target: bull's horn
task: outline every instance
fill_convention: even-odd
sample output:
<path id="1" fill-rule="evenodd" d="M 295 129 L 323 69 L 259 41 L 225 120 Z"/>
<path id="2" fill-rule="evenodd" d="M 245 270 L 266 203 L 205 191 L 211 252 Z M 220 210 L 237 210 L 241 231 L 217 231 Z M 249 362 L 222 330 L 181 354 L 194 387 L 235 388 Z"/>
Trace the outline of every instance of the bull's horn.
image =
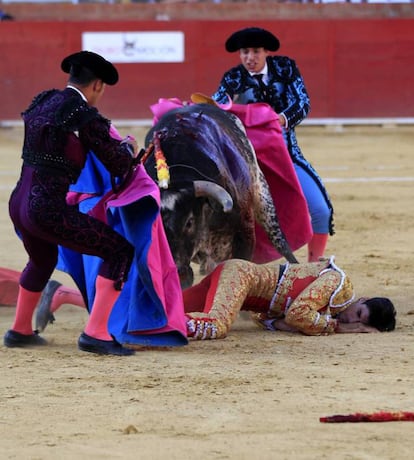
<path id="1" fill-rule="evenodd" d="M 222 206 L 224 212 L 230 212 L 233 207 L 233 202 L 232 198 L 228 192 L 222 187 L 212 182 L 199 180 L 200 181 L 194 181 L 194 189 L 196 197 L 209 196 L 217 200 Z"/>
<path id="2" fill-rule="evenodd" d="M 196 104 L 201 104 L 205 103 L 208 104 L 213 105 L 227 111 L 228 110 L 232 108 L 233 102 L 230 96 L 226 93 L 228 100 L 229 101 L 225 104 L 220 104 L 216 102 L 213 98 L 202 93 L 196 92 L 197 93 L 192 93 L 190 97 L 191 101 Z"/>

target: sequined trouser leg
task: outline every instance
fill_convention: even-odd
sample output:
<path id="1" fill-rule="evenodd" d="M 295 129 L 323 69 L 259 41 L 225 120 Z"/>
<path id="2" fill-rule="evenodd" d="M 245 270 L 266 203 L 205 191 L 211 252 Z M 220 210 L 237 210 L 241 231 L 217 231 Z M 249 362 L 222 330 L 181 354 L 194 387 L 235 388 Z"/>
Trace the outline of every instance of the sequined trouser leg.
<path id="1" fill-rule="evenodd" d="M 265 300 L 262 304 L 266 310 L 275 288 L 279 274 L 279 264 L 258 265 L 244 260 L 229 260 L 218 266 L 214 271 L 198 285 L 184 291 L 184 300 L 185 310 L 188 317 L 187 326 L 188 336 L 198 340 L 218 338 L 224 338 L 236 319 L 239 311 L 251 298 Z M 250 307 L 254 310 L 254 304 Z"/>

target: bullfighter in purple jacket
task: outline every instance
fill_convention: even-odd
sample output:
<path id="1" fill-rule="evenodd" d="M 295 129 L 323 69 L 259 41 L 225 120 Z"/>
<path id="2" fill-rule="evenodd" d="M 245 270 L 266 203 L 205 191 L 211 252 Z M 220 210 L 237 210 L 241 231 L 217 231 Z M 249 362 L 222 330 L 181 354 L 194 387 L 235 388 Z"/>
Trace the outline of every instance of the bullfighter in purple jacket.
<path id="1" fill-rule="evenodd" d="M 112 338 L 106 325 L 113 306 L 128 275 L 134 252 L 133 246 L 122 236 L 104 223 L 86 214 L 80 213 L 76 207 L 66 203 L 66 196 L 70 185 L 76 182 L 84 165 L 89 151 L 93 150 L 114 178 L 114 182 L 122 180 L 131 170 L 137 147 L 135 140 L 129 138 L 119 141 L 110 136 L 110 122 L 101 115 L 95 107 L 103 95 L 106 85 L 115 85 L 118 80 L 118 72 L 112 64 L 99 55 L 88 51 L 82 51 L 64 58 L 60 68 L 69 75 L 68 86 L 62 90 L 53 89 L 39 93 L 22 115 L 25 126 L 25 134 L 22 157 L 23 161 L 20 178 L 11 196 L 9 204 L 10 216 L 29 256 L 29 261 L 21 275 L 15 319 L 11 329 L 4 335 L 4 344 L 8 347 L 20 347 L 45 345 L 47 341 L 32 330 L 32 316 L 41 294 L 57 264 L 58 244 L 80 253 L 94 255 L 104 260 L 96 280 L 96 296 L 87 324 L 78 341 L 79 348 L 84 351 L 103 354 L 128 355 L 134 353 Z"/>

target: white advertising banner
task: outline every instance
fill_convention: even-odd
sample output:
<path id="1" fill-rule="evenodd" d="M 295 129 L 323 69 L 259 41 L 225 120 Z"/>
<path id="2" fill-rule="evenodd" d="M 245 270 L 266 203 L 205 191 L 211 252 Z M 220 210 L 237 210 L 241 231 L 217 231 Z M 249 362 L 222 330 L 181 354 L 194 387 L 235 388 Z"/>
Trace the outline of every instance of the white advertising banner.
<path id="1" fill-rule="evenodd" d="M 82 49 L 94 52 L 101 55 L 112 63 L 153 63 L 184 62 L 184 33 L 179 31 L 158 31 L 154 32 L 82 32 Z"/>

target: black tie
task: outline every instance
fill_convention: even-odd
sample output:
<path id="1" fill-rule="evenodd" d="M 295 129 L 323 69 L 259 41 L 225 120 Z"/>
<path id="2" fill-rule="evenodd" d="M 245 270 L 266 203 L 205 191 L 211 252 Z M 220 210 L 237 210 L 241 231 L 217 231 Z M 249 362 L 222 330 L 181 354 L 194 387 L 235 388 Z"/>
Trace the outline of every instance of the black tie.
<path id="1" fill-rule="evenodd" d="M 252 76 L 258 81 L 259 86 L 262 93 L 266 102 L 268 101 L 267 94 L 267 87 L 263 81 L 263 74 L 256 74 Z"/>

